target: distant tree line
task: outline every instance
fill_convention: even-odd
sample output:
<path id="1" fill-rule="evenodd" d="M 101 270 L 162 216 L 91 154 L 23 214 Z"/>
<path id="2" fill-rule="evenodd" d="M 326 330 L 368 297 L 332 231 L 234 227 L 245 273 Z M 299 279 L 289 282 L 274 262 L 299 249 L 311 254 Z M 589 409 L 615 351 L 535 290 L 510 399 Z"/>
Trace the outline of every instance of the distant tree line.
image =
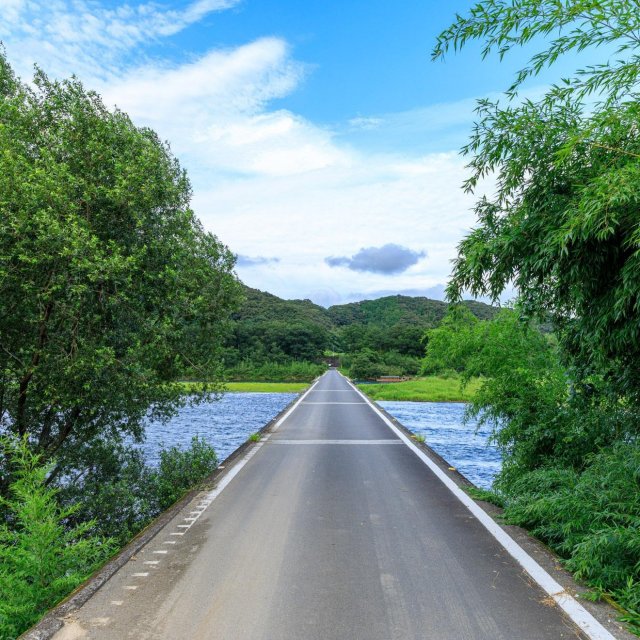
<path id="1" fill-rule="evenodd" d="M 354 378 L 369 379 L 384 375 L 414 375 L 419 372 L 421 359 L 424 353 L 423 335 L 427 329 L 437 326 L 445 316 L 448 304 L 440 301 L 402 296 L 391 296 L 374 300 L 338 305 L 326 309 L 307 300 L 283 300 L 271 294 L 252 289 L 244 288 L 245 299 L 239 310 L 233 314 L 230 333 L 225 343 L 224 357 L 227 375 L 233 379 L 296 379 L 301 375 L 301 363 L 320 365 L 328 353 L 339 353 L 342 365 Z M 465 305 L 479 318 L 492 318 L 497 309 L 482 303 L 466 301 Z M 311 379 L 317 375 L 318 368 L 308 366 L 307 371 Z"/>

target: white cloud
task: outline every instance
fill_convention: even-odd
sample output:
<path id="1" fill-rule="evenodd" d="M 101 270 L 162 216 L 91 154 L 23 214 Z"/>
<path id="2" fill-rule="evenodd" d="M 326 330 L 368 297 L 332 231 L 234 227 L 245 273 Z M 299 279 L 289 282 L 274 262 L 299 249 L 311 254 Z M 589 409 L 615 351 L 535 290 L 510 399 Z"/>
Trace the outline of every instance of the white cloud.
<path id="1" fill-rule="evenodd" d="M 195 175 L 217 171 L 271 175 L 288 175 L 322 168 L 347 161 L 345 154 L 333 144 L 330 133 L 285 110 L 269 111 L 268 104 L 272 100 L 286 96 L 298 86 L 305 76 L 305 66 L 292 60 L 288 45 L 278 38 L 264 38 L 234 49 L 212 51 L 193 62 L 169 68 L 146 66 L 132 71 L 116 81 L 102 84 L 101 91 L 108 103 L 114 103 L 129 113 L 135 121 L 153 127 L 162 137 L 170 140 L 174 149 L 186 162 Z"/>
<path id="2" fill-rule="evenodd" d="M 142 57 L 138 67 L 124 61 L 123 54 L 150 40 L 165 38 L 212 12 L 234 5 L 236 0 L 197 0 L 181 11 L 161 10 L 155 3 L 106 9 L 85 0 L 42 2 L 30 0 L 28 7 L 42 7 L 43 15 L 28 22 L 26 4 L 18 0 L 0 0 L 3 15 L 12 17 L 4 26 L 10 58 L 15 61 L 34 41 L 40 43 L 30 54 L 55 74 L 67 76 L 75 72 L 89 86 L 97 88 L 108 105 L 117 104 L 139 124 L 153 127 L 170 145 L 189 172 L 194 186 L 194 208 L 206 227 L 219 235 L 234 251 L 244 256 L 278 256 L 261 267 L 261 258 L 249 258 L 237 269 L 247 284 L 287 297 L 310 297 L 326 304 L 352 298 L 354 290 L 364 294 L 391 290 L 438 290 L 446 280 L 457 243 L 473 223 L 472 198 L 461 191 L 465 163 L 455 152 L 429 153 L 400 145 L 395 153 L 367 150 L 367 145 L 345 140 L 340 132 L 350 128 L 365 136 L 391 130 L 409 132 L 411 139 L 420 127 L 434 137 L 437 125 L 466 126 L 473 103 L 466 102 L 432 108 L 426 113 L 389 114 L 381 117 L 360 116 L 334 128 L 321 127 L 290 111 L 271 108 L 272 101 L 290 95 L 305 79 L 308 69 L 294 59 L 287 42 L 270 36 L 230 49 L 216 49 L 186 62 L 151 61 Z M 331 255 L 351 255 L 362 247 L 378 247 L 389 243 L 426 251 L 427 256 L 391 280 L 389 275 L 330 268 L 323 259 Z"/>
<path id="3" fill-rule="evenodd" d="M 125 3 L 109 7 L 85 0 L 0 0 L 0 38 L 10 50 L 19 74 L 28 76 L 33 64 L 39 64 L 53 75 L 69 75 L 70 71 L 87 80 L 114 77 L 127 61 L 124 55 L 143 44 L 176 34 L 211 13 L 234 7 L 241 0 L 196 0 L 181 10 L 169 10 L 154 2 L 133 5 Z"/>
<path id="4" fill-rule="evenodd" d="M 280 262 L 263 271 L 238 269 L 248 285 L 268 290 L 284 297 L 307 297 L 331 303 L 351 298 L 352 291 L 366 293 L 390 289 L 389 276 L 375 273 L 358 273 L 329 267 L 323 260 L 328 255 L 350 255 L 360 246 L 374 246 L 388 242 L 427 250 L 429 256 L 392 279 L 396 289 L 427 289 L 446 282 L 457 243 L 473 223 L 472 198 L 459 189 L 464 170 L 464 162 L 456 153 L 434 154 L 412 161 L 394 157 L 365 155 L 353 152 L 348 172 L 339 166 L 287 177 L 248 176 L 220 182 L 210 189 L 195 189 L 194 207 L 207 226 L 238 251 L 248 254 L 268 253 L 279 256 Z"/>

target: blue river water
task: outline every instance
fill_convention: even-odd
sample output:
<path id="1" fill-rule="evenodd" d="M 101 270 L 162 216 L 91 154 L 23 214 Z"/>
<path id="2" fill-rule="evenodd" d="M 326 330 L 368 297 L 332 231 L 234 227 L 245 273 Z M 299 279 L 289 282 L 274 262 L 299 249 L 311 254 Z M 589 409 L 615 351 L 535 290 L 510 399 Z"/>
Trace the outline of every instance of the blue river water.
<path id="1" fill-rule="evenodd" d="M 495 446 L 489 442 L 490 428 L 484 427 L 478 429 L 476 421 L 464 422 L 465 403 L 460 403 L 379 401 L 378 404 L 408 429 L 417 434 L 424 435 L 427 444 L 473 483 L 482 488 L 490 488 L 494 478 L 501 468 L 501 456 Z"/>
<path id="2" fill-rule="evenodd" d="M 223 460 L 248 439 L 250 435 L 258 431 L 289 404 L 298 395 L 294 393 L 258 393 L 235 392 L 227 393 L 219 400 L 182 408 L 176 416 L 165 423 L 153 421 L 147 423 L 145 443 L 141 444 L 145 457 L 150 464 L 155 465 L 159 462 L 159 452 L 162 447 L 178 446 L 180 449 L 188 447 L 193 436 L 199 436 L 214 447 L 219 461 Z"/>
<path id="3" fill-rule="evenodd" d="M 235 392 L 225 394 L 220 400 L 182 408 L 174 418 L 165 423 L 152 421 L 147 425 L 145 442 L 141 446 L 149 463 L 153 465 L 158 464 L 160 448 L 174 446 L 182 448 L 189 446 L 192 436 L 199 436 L 215 447 L 220 462 L 279 413 L 296 397 L 296 393 L 249 393 Z M 461 403 L 383 402 L 378 403 L 412 432 L 425 435 L 426 443 L 475 484 L 484 488 L 489 488 L 495 475 L 499 471 L 501 462 L 499 453 L 493 446 L 487 443 L 489 432 L 481 430 L 476 434 L 476 423 L 465 424 L 463 420 L 465 405 Z"/>

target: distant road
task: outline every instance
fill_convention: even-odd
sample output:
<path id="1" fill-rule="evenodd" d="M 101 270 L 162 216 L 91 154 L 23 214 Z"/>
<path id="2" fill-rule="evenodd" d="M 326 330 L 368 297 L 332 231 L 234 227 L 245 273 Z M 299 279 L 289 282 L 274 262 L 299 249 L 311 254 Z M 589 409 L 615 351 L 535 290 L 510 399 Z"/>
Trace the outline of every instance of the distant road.
<path id="1" fill-rule="evenodd" d="M 561 638 L 586 638 L 404 441 L 339 373 L 330 370 L 322 378 L 242 467 L 231 468 L 220 489 L 183 512 L 112 578 L 67 623 L 55 638 L 240 640 L 557 640 Z"/>

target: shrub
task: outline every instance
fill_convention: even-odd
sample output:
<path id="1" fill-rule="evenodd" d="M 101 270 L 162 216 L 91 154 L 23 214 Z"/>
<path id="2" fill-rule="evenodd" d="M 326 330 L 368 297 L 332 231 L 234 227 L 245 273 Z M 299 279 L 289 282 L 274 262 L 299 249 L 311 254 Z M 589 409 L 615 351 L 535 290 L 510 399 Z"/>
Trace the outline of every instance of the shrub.
<path id="1" fill-rule="evenodd" d="M 76 506 L 60 507 L 57 501 L 57 490 L 47 486 L 47 477 L 52 468 L 52 464 L 42 465 L 40 457 L 31 452 L 26 441 L 1 438 L 0 443 L 7 465 L 12 467 L 13 476 L 8 499 L 1 499 L 5 521 L 0 524 L 0 638 L 14 638 L 37 621 L 42 614 L 62 599 L 107 559 L 114 549 L 112 541 L 99 536 L 91 536 L 92 521 L 78 526 L 67 526 L 67 522 L 76 510 Z"/>
<path id="2" fill-rule="evenodd" d="M 636 442 L 621 442 L 590 457 L 588 465 L 580 472 L 572 469 L 551 467 L 537 469 L 525 474 L 510 484 L 500 483 L 499 487 L 506 500 L 505 518 L 511 523 L 526 527 L 535 535 L 549 544 L 565 559 L 568 568 L 599 593 L 610 593 L 629 613 L 626 620 L 640 629 L 640 444 Z"/>
<path id="3" fill-rule="evenodd" d="M 304 361 L 291 361 L 283 363 L 271 362 L 256 363 L 249 360 L 245 360 L 227 371 L 226 376 L 229 380 L 238 381 L 275 382 L 309 382 L 319 376 L 326 371 L 327 365 Z"/>
<path id="4" fill-rule="evenodd" d="M 214 448 L 197 437 L 192 440 L 190 447 L 184 450 L 174 447 L 160 451 L 160 464 L 156 470 L 145 464 L 143 454 L 139 449 L 128 447 L 123 443 L 105 443 L 101 462 L 92 466 L 89 472 L 76 483 L 67 483 L 61 490 L 61 497 L 65 504 L 77 504 L 77 509 L 70 519 L 77 523 L 92 520 L 92 533 L 114 538 L 119 545 L 124 545 L 151 521 L 188 491 L 213 472 L 218 464 Z"/>
<path id="5" fill-rule="evenodd" d="M 160 466 L 151 474 L 151 485 L 158 513 L 168 508 L 187 492 L 208 476 L 216 469 L 218 462 L 214 448 L 196 435 L 192 439 L 190 449 L 182 450 L 174 446 L 160 452 Z"/>

